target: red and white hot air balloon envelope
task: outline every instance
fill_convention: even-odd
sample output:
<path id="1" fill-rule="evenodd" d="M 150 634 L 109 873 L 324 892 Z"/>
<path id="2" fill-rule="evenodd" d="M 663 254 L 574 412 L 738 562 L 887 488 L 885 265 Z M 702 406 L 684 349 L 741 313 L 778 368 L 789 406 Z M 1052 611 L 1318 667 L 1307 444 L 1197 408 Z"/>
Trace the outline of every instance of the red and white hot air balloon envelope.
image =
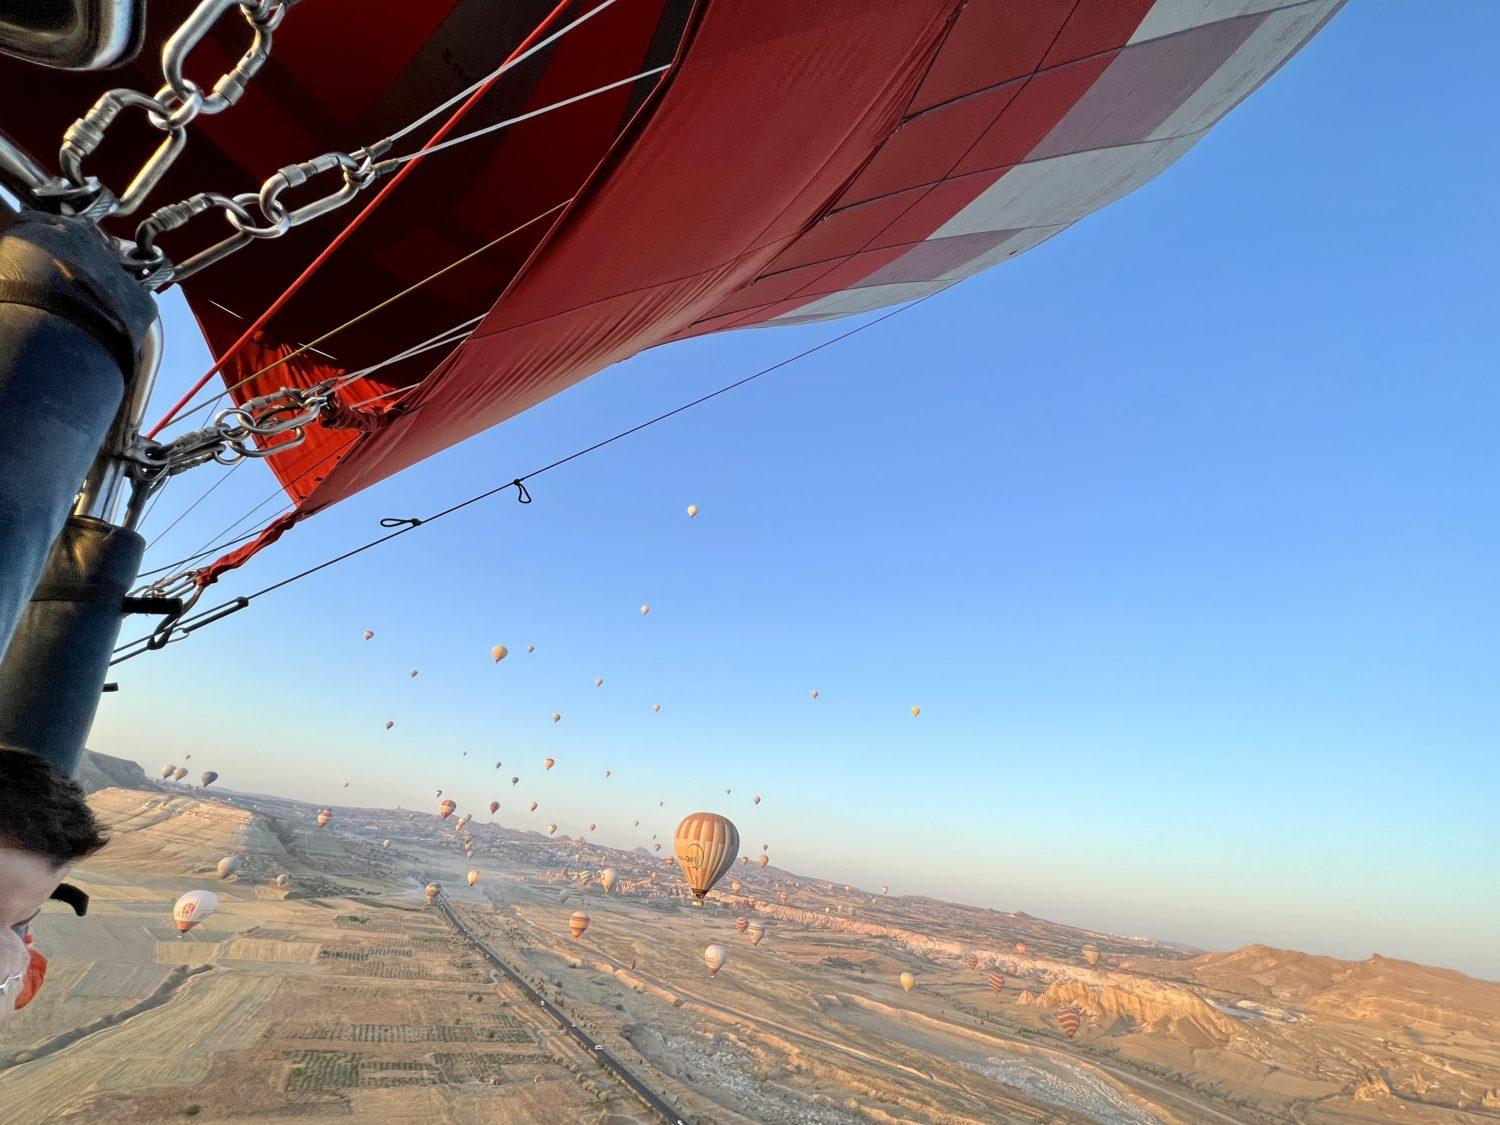
<path id="1" fill-rule="evenodd" d="M 491 801 L 489 805 L 489 811 L 491 815 L 497 813 L 500 806 L 497 801 Z"/>
<path id="2" fill-rule="evenodd" d="M 317 825 L 319 829 L 323 828 L 329 823 L 332 818 L 331 810 L 325 808 L 317 813 Z"/>
<path id="3" fill-rule="evenodd" d="M 736 919 L 735 924 L 737 932 L 741 934 L 745 933 L 749 924 L 749 920 L 742 916 Z"/>
<path id="4" fill-rule="evenodd" d="M 213 892 L 202 890 L 192 890 L 177 898 L 173 908 L 173 919 L 178 932 L 187 932 L 200 923 L 217 909 L 218 901 L 217 897 Z"/>
<path id="5" fill-rule="evenodd" d="M 439 883 L 434 882 L 427 884 L 424 888 L 424 892 L 426 900 L 429 905 L 433 904 L 441 893 L 441 887 Z"/>
<path id="6" fill-rule="evenodd" d="M 456 809 L 456 802 L 451 799 L 445 799 L 440 802 L 438 812 L 441 819 L 447 819 Z"/>
<path id="7" fill-rule="evenodd" d="M 573 938 L 577 940 L 589 927 L 591 920 L 588 914 L 582 911 L 576 911 L 570 916 L 569 925 Z"/>
<path id="8" fill-rule="evenodd" d="M 718 972 L 727 961 L 729 953 L 726 947 L 720 944 L 715 943 L 707 946 L 704 952 L 704 960 L 712 976 L 716 977 Z"/>
<path id="9" fill-rule="evenodd" d="M 899 976 L 899 982 L 904 991 L 908 992 L 912 991 L 916 983 L 916 979 L 915 975 L 908 971 L 903 971 Z"/>
<path id="10" fill-rule="evenodd" d="M 674 849 L 690 888 L 698 899 L 703 899 L 711 888 L 731 868 L 739 846 L 739 832 L 727 818 L 715 813 L 699 812 L 685 817 L 680 823 L 674 836 Z"/>
<path id="11" fill-rule="evenodd" d="M 992 970 L 986 973 L 986 981 L 994 992 L 998 994 L 1002 992 L 1004 985 L 1004 976 L 998 971 Z"/>
<path id="12" fill-rule="evenodd" d="M 752 946 L 758 945 L 764 936 L 766 931 L 764 923 L 759 920 L 751 920 L 747 930 Z"/>
<path id="13" fill-rule="evenodd" d="M 1057 1021 L 1069 1040 L 1075 1039 L 1082 1023 L 1082 1017 L 1077 1009 L 1070 1007 L 1060 1008 L 1056 1013 Z"/>

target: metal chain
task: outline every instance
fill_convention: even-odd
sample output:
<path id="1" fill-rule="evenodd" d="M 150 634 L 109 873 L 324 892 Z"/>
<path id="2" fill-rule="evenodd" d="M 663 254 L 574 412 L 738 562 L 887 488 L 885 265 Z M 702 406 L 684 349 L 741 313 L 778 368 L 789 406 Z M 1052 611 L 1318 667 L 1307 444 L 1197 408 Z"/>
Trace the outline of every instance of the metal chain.
<path id="1" fill-rule="evenodd" d="M 62 179 L 35 190 L 39 200 L 55 202 L 97 221 L 113 214 L 129 215 L 139 208 L 187 145 L 188 127 L 200 116 L 219 114 L 236 103 L 270 55 L 273 34 L 297 0 L 203 0 L 165 44 L 162 51 L 163 86 L 153 95 L 126 88 L 110 89 L 92 107 L 66 130 L 59 155 Z M 116 193 L 87 171 L 86 165 L 125 109 L 138 109 L 149 126 L 165 135 L 123 191 Z M 237 8 L 251 28 L 251 45 L 234 66 L 217 80 L 207 93 L 184 73 L 187 59 L 223 15 Z"/>

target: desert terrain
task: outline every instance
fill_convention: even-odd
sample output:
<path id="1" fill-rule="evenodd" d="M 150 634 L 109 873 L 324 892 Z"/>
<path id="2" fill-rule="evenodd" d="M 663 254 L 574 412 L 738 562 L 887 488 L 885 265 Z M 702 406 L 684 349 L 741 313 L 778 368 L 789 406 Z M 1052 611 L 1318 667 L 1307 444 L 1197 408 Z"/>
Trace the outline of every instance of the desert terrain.
<path id="1" fill-rule="evenodd" d="M 472 821 L 473 860 L 453 824 L 427 812 L 340 808 L 320 831 L 316 807 L 276 798 L 188 790 L 94 763 L 92 803 L 114 840 L 74 876 L 93 898 L 86 919 L 50 906 L 34 929 L 52 964 L 44 993 L 0 1032 L 0 1121 L 322 1120 L 636 1122 L 662 1119 L 540 1006 L 497 972 L 421 893 L 425 881 L 439 880 L 459 923 L 685 1122 L 1479 1122 L 1500 1120 L 1500 984 L 1384 957 L 1355 963 L 1254 945 L 1223 954 L 1075 929 L 1031 917 L 834 884 L 768 866 L 736 865 L 700 907 L 660 855 Z M 214 890 L 220 909 L 181 938 L 170 919 L 173 900 L 194 887 Z M 702 959 L 706 943 L 726 945 L 729 961 L 712 977 Z M 239 872 L 220 881 L 213 866 L 228 854 L 244 859 Z M 765 924 L 758 946 L 736 930 L 740 916 Z M 1071 1007 L 1082 1020 L 1069 1041 L 1057 1013 Z M 585 910 L 592 924 L 574 941 L 567 920 Z M 609 866 L 620 879 L 607 895 L 596 874 Z"/>

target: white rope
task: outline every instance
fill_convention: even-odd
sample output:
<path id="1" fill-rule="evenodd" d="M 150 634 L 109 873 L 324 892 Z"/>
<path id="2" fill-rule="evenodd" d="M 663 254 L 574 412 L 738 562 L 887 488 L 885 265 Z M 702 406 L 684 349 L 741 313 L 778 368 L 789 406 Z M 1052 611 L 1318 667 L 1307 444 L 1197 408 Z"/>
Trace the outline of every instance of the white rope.
<path id="1" fill-rule="evenodd" d="M 540 40 L 530 48 L 443 102 L 389 136 L 389 140 L 393 141 L 408 134 L 434 117 L 463 100 L 479 89 L 566 35 L 596 15 L 613 5 L 618 0 L 605 0 L 601 4 Z"/>
<path id="2" fill-rule="evenodd" d="M 469 142 L 517 124 L 657 74 L 670 69 L 670 64 L 665 64 L 517 116 L 506 119 L 480 129 L 398 157 L 391 157 L 381 161 L 376 169 L 386 169 L 430 156 L 435 153 Z"/>

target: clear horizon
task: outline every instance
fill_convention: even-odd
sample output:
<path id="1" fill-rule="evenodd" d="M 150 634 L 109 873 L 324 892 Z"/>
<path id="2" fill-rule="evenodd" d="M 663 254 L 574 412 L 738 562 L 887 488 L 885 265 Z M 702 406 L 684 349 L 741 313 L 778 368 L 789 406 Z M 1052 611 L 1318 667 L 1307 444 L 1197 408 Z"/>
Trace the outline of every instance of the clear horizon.
<path id="1" fill-rule="evenodd" d="M 1213 950 L 1257 943 L 1355 959 L 1377 952 L 1500 980 L 1494 862 L 1500 853 L 1496 569 L 1493 340 L 1494 217 L 1485 192 L 1500 164 L 1466 120 L 1500 88 L 1486 52 L 1500 31 L 1500 7 L 1456 3 L 1448 21 L 1404 19 L 1398 6 L 1353 5 L 1161 178 L 1034 251 L 756 383 L 537 479 L 526 508 L 504 494 L 279 593 L 177 645 L 117 667 L 89 745 L 155 769 L 168 760 L 220 772 L 222 785 L 324 803 L 425 809 L 439 786 L 479 819 L 494 798 L 507 825 L 535 798 L 540 822 L 627 848 L 701 807 L 731 815 L 748 852 L 796 872 Z M 380 517 L 426 515 L 845 331 L 853 322 L 715 336 L 648 352 L 304 524 L 206 597 L 250 591 L 379 534 Z M 265 466 L 251 464 L 164 533 L 223 471 L 203 468 L 176 480 L 146 524 L 149 568 L 187 554 L 276 490 Z M 207 367 L 206 350 L 177 294 L 170 295 L 162 403 Z"/>

